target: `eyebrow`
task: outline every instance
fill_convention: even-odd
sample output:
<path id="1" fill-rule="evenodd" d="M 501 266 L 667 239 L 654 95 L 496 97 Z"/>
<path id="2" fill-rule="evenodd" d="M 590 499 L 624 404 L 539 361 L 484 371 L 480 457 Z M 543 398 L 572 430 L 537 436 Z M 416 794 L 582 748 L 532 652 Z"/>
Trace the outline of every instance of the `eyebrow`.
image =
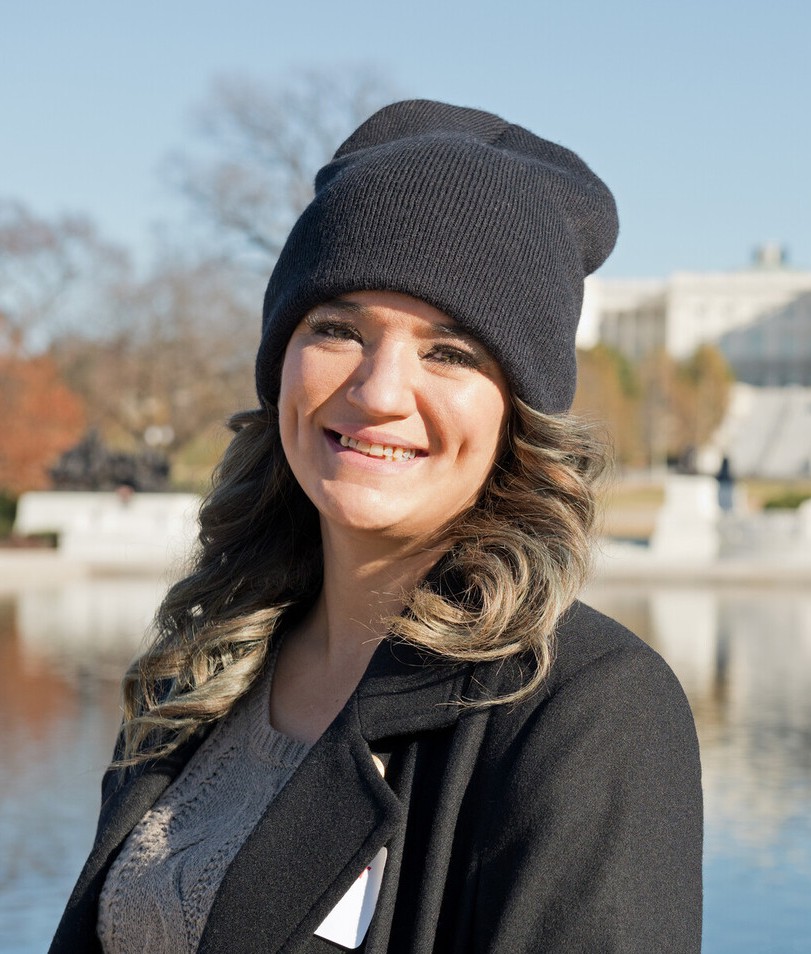
<path id="1" fill-rule="evenodd" d="M 344 299 L 339 297 L 335 297 L 324 301 L 315 306 L 316 309 L 325 308 L 333 308 L 337 310 L 343 310 L 355 313 L 363 313 L 368 311 L 367 307 L 361 304 Z"/>
<path id="2" fill-rule="evenodd" d="M 433 325 L 431 333 L 444 338 L 454 338 L 466 341 L 473 345 L 486 349 L 478 337 L 461 326 Z M 371 309 L 364 304 L 347 300 L 340 297 L 335 297 L 319 304 L 316 308 L 331 308 L 361 316 L 371 316 Z"/>

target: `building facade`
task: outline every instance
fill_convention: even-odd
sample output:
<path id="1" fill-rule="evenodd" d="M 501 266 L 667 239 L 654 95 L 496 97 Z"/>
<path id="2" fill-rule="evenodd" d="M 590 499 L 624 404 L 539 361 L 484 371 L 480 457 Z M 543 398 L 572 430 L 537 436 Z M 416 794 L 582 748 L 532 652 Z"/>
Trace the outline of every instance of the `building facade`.
<path id="1" fill-rule="evenodd" d="M 759 249 L 750 268 L 725 273 L 675 273 L 668 278 L 643 280 L 594 278 L 589 281 L 586 297 L 584 331 L 579 342 L 586 347 L 600 340 L 635 362 L 661 347 L 676 359 L 688 358 L 702 343 L 715 345 L 725 354 L 739 380 L 758 385 L 811 384 L 811 272 L 789 268 L 782 253 L 770 245 Z"/>

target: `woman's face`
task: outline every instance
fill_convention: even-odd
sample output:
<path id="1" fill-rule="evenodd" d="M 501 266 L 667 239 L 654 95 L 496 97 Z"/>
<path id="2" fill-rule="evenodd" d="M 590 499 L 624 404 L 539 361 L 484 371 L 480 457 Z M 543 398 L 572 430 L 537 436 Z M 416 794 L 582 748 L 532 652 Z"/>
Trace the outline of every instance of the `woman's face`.
<path id="1" fill-rule="evenodd" d="M 294 475 L 328 527 L 375 532 L 403 541 L 427 537 L 474 501 L 490 473 L 500 449 L 509 406 L 508 387 L 500 367 L 483 346 L 463 331 L 452 319 L 426 303 L 396 292 L 355 292 L 313 309 L 297 326 L 287 347 L 282 370 L 279 407 L 282 446 Z"/>

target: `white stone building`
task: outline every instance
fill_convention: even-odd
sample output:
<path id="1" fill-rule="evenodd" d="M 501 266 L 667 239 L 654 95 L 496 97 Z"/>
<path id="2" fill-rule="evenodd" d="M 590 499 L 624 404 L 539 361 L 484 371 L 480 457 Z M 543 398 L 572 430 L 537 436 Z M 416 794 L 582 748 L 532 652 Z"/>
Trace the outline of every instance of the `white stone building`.
<path id="1" fill-rule="evenodd" d="M 721 336 L 717 343 L 734 370 L 738 380 L 748 384 L 763 387 L 811 386 L 811 292 L 805 292 L 782 306 L 768 310 L 754 321 L 742 327 L 732 329 Z"/>
<path id="2" fill-rule="evenodd" d="M 789 268 L 781 251 L 769 245 L 759 249 L 751 267 L 731 272 L 677 272 L 664 279 L 628 279 L 592 278 L 588 284 L 581 345 L 587 346 L 601 340 L 635 361 L 661 346 L 676 359 L 688 357 L 702 343 L 717 345 L 727 356 L 740 379 L 756 384 L 811 383 L 795 378 L 776 380 L 774 375 L 787 373 L 775 371 L 774 355 L 790 356 L 795 364 L 811 363 L 811 272 Z M 761 359 L 773 362 L 771 372 L 758 366 Z"/>

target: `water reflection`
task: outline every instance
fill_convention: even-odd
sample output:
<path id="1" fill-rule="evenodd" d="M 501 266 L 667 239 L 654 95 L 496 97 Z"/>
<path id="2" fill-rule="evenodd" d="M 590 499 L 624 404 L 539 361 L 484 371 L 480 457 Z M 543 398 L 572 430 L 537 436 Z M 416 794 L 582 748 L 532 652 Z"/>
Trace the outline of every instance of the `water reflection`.
<path id="1" fill-rule="evenodd" d="M 25 656 L 30 659 L 38 659 L 70 669 L 89 668 L 94 675 L 111 675 L 119 679 L 123 667 L 137 651 L 165 588 L 165 583 L 161 579 L 145 576 L 129 578 L 124 577 L 92 578 L 74 581 L 66 586 L 24 590 L 17 595 L 16 608 L 17 625 Z"/>
<path id="2" fill-rule="evenodd" d="M 45 950 L 93 836 L 101 773 L 109 758 L 118 724 L 118 682 L 126 664 L 134 655 L 160 594 L 162 582 L 148 579 L 118 580 L 75 581 L 68 586 L 26 590 L 0 599 L 0 771 L 0 952 L 26 954 Z"/>
<path id="3" fill-rule="evenodd" d="M 662 653 L 680 677 L 694 707 L 702 746 L 707 823 L 705 954 L 811 951 L 811 664 L 811 595 L 797 590 L 734 591 L 703 588 L 643 588 L 615 584 L 590 589 L 588 600 L 628 625 Z M 162 581 L 142 578 L 81 580 L 62 587 L 27 589 L 0 601 L 0 790 L 0 951 L 23 954 L 44 950 L 92 839 L 100 776 L 111 750 L 118 721 L 118 678 L 137 648 L 163 589 Z"/>
<path id="4" fill-rule="evenodd" d="M 628 624 L 663 654 L 680 677 L 693 706 L 701 743 L 706 815 L 705 877 L 706 899 L 705 952 L 786 952 L 811 950 L 811 595 L 798 590 L 732 590 L 614 587 L 593 589 L 587 596 L 593 604 Z"/>

